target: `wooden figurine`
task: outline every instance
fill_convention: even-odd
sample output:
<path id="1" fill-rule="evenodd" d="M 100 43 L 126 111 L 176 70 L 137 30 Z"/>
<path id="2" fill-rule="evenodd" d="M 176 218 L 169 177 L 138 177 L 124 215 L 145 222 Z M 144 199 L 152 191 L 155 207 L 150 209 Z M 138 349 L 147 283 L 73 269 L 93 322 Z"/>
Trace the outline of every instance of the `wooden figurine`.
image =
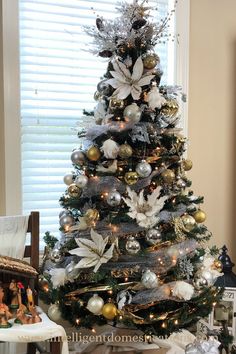
<path id="1" fill-rule="evenodd" d="M 8 321 L 12 316 L 7 305 L 4 303 L 4 299 L 5 293 L 4 289 L 1 283 L 0 284 L 0 328 L 8 328 L 12 326 Z"/>

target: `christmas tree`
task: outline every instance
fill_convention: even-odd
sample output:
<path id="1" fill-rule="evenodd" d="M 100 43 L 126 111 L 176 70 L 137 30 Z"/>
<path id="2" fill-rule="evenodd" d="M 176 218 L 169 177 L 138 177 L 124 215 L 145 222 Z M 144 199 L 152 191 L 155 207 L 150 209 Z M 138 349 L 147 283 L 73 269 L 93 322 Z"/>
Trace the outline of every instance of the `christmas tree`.
<path id="1" fill-rule="evenodd" d="M 108 322 L 115 326 L 120 324 L 141 330 L 145 333 L 163 335 L 191 325 L 201 317 L 207 316 L 222 292 L 213 285 L 221 270 L 221 263 L 216 259 L 217 250 L 208 248 L 206 243 L 212 235 L 204 224 L 206 215 L 200 208 L 204 198 L 194 195 L 186 172 L 192 168 L 192 162 L 184 157 L 187 139 L 182 135 L 179 126 L 179 88 L 160 84 L 162 74 L 159 56 L 154 50 L 155 45 L 169 37 L 167 32 L 169 15 L 159 23 L 153 23 L 150 19 L 150 7 L 144 2 L 135 1 L 131 4 L 120 2 L 118 9 L 121 15 L 114 20 L 107 20 L 97 16 L 95 28 L 86 28 L 87 33 L 94 37 L 95 53 L 108 59 L 107 70 L 102 80 L 98 83 L 95 98 L 97 105 L 93 112 L 84 112 L 88 120 L 92 115 L 96 122 L 86 131 L 79 131 L 79 138 L 83 138 L 82 146 L 71 153 L 74 171 L 63 178 L 68 188 L 59 201 L 64 208 L 59 217 L 62 236 L 59 241 L 48 233 L 45 237 L 47 252 L 44 264 L 44 273 L 40 278 L 41 297 L 49 303 L 53 303 L 49 310 L 51 317 L 60 313 L 74 325 L 91 328 L 96 324 L 103 325 Z"/>

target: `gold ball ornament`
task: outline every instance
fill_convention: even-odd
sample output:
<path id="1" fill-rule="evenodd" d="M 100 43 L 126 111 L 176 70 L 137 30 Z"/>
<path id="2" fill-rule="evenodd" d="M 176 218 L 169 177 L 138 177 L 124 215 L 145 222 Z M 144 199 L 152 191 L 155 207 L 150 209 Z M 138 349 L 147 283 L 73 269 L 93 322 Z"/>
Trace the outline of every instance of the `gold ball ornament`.
<path id="1" fill-rule="evenodd" d="M 86 220 L 86 222 L 89 226 L 90 225 L 98 221 L 100 216 L 99 213 L 100 212 L 96 209 L 88 209 L 85 214 L 84 216 Z"/>
<path id="2" fill-rule="evenodd" d="M 183 167 L 185 171 L 188 171 L 192 169 L 193 164 L 191 160 L 189 159 L 185 159 L 187 160 L 183 160 Z"/>
<path id="3" fill-rule="evenodd" d="M 97 146 L 91 146 L 88 150 L 86 154 L 87 158 L 91 161 L 98 161 L 100 159 L 101 155 L 101 153 Z"/>
<path id="4" fill-rule="evenodd" d="M 218 272 L 222 272 L 223 268 L 223 265 L 221 261 L 217 260 L 215 260 L 213 264 L 212 268 L 218 271 Z"/>
<path id="5" fill-rule="evenodd" d="M 118 109 L 123 109 L 124 107 L 124 100 L 119 99 L 115 97 L 111 97 L 109 101 L 109 108 L 113 110 Z"/>
<path id="6" fill-rule="evenodd" d="M 175 174 L 171 169 L 167 169 L 161 173 L 162 178 L 165 183 L 169 184 L 173 183 L 173 182 L 175 179 Z"/>
<path id="7" fill-rule="evenodd" d="M 131 157 L 133 152 L 132 147 L 130 145 L 126 144 L 124 144 L 120 145 L 120 146 L 118 154 L 121 158 L 125 159 Z"/>
<path id="8" fill-rule="evenodd" d="M 181 218 L 183 222 L 185 228 L 189 231 L 190 231 L 195 227 L 196 223 L 195 219 L 190 215 L 186 214 L 187 215 L 183 215 Z"/>
<path id="9" fill-rule="evenodd" d="M 179 108 L 179 104 L 178 103 L 175 99 L 169 98 L 168 99 L 167 97 L 166 102 L 162 107 L 161 110 L 161 114 L 164 116 L 174 117 L 178 112 Z"/>
<path id="10" fill-rule="evenodd" d="M 135 172 L 129 171 L 131 172 L 128 172 L 126 173 L 124 178 L 125 182 L 129 185 L 133 185 L 133 184 L 137 183 L 138 179 L 138 174 Z"/>
<path id="11" fill-rule="evenodd" d="M 144 67 L 145 68 L 150 70 L 155 68 L 155 67 L 159 61 L 159 57 L 156 55 L 150 54 L 144 57 L 146 58 L 143 59 L 143 63 Z"/>
<path id="12" fill-rule="evenodd" d="M 206 216 L 205 212 L 199 209 L 199 210 L 196 211 L 193 215 L 194 218 L 197 223 L 202 223 L 206 220 Z"/>
<path id="13" fill-rule="evenodd" d="M 112 303 L 108 303 L 104 305 L 102 309 L 102 314 L 106 319 L 111 320 L 112 320 L 117 316 L 118 312 L 117 307 Z"/>
<path id="14" fill-rule="evenodd" d="M 76 198 L 80 196 L 82 192 L 80 188 L 74 183 L 70 185 L 67 190 L 69 195 L 71 196 L 69 197 Z"/>

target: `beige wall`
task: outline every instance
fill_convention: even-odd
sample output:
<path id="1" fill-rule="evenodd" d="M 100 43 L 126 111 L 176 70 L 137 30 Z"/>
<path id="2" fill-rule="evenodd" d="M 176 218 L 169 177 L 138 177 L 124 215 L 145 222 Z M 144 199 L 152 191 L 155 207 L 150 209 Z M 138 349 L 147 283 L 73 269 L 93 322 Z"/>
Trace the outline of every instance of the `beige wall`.
<path id="1" fill-rule="evenodd" d="M 2 32 L 1 28 L 2 20 L 1 22 L 2 17 L 1 8 L 2 8 L 1 4 L 1 0 L 0 1 L 0 215 L 4 215 L 5 213 L 5 173 L 5 169 L 4 144 L 4 130 L 3 109 L 3 72 L 2 53 Z"/>
<path id="2" fill-rule="evenodd" d="M 225 242 L 236 260 L 236 181 L 235 177 L 236 167 L 236 84 L 236 0 L 190 0 L 191 6 L 190 29 L 190 81 L 189 104 L 189 136 L 190 140 L 189 155 L 195 164 L 191 176 L 193 183 L 193 188 L 196 192 L 205 196 L 204 208 L 208 216 L 207 225 L 214 235 L 214 241 L 221 247 Z"/>

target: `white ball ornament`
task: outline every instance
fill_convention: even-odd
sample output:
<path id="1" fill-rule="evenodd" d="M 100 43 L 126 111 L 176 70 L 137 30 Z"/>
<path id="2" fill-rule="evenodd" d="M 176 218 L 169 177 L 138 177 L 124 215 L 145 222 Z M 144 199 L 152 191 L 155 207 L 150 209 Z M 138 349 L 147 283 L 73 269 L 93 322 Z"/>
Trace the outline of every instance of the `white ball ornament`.
<path id="1" fill-rule="evenodd" d="M 110 192 L 109 192 L 107 196 L 107 201 L 108 205 L 113 206 L 111 207 L 118 206 L 121 202 L 121 195 L 118 191 L 114 190 Z"/>
<path id="2" fill-rule="evenodd" d="M 136 171 L 140 177 L 144 178 L 149 176 L 151 174 L 152 170 L 152 169 L 151 165 L 144 160 L 139 163 L 138 163 L 136 167 Z"/>
<path id="3" fill-rule="evenodd" d="M 155 273 L 150 271 L 148 268 L 143 274 L 141 280 L 142 285 L 149 289 L 152 289 L 157 287 L 158 285 L 158 279 Z"/>
<path id="4" fill-rule="evenodd" d="M 141 111 L 139 107 L 136 103 L 132 103 L 132 104 L 127 106 L 124 110 L 123 115 L 127 123 L 138 123 L 140 121 L 141 115 Z"/>
<path id="5" fill-rule="evenodd" d="M 61 312 L 58 304 L 53 304 L 49 306 L 48 311 L 48 317 L 53 321 L 57 322 L 62 319 Z"/>
<path id="6" fill-rule="evenodd" d="M 72 173 L 68 173 L 64 176 L 63 180 L 65 184 L 69 186 L 70 185 L 73 183 L 73 174 Z"/>
<path id="7" fill-rule="evenodd" d="M 96 315 L 100 315 L 102 313 L 102 309 L 104 305 L 104 303 L 103 299 L 96 294 L 94 294 L 88 301 L 87 305 L 87 309 L 92 313 Z"/>
<path id="8" fill-rule="evenodd" d="M 85 175 L 80 175 L 76 177 L 75 182 L 76 186 L 80 187 L 78 188 L 83 188 L 87 185 L 88 181 L 88 177 Z"/>

